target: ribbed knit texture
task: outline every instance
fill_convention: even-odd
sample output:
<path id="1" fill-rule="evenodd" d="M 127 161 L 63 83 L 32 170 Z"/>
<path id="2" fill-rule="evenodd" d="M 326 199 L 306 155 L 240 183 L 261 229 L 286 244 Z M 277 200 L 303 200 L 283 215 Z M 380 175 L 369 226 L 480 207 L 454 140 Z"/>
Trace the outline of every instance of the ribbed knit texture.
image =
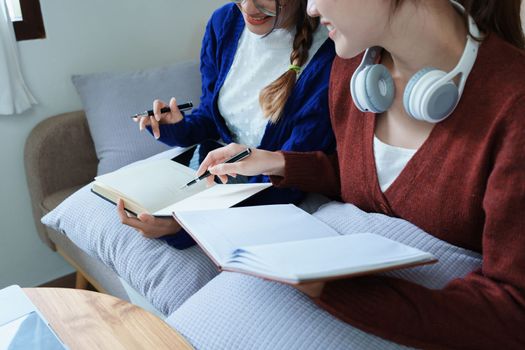
<path id="1" fill-rule="evenodd" d="M 483 265 L 464 277 L 454 280 L 437 290 L 412 282 L 384 276 L 366 277 L 328 283 L 317 303 L 336 316 L 363 330 L 408 345 L 429 348 L 496 349 L 525 349 L 525 215 L 525 130 L 523 120 L 525 113 L 525 54 L 492 34 L 483 42 L 460 103 L 450 117 L 435 126 L 430 135 L 385 193 L 379 188 L 372 149 L 376 115 L 360 112 L 351 101 L 347 86 L 362 57 L 349 60 L 336 59 L 332 70 L 330 90 L 331 119 L 337 142 L 338 157 L 330 159 L 320 153 L 305 155 L 285 153 L 286 162 L 285 179 L 278 179 L 280 186 L 298 185 L 301 190 L 314 190 L 332 194 L 340 188 L 339 194 L 344 202 L 353 203 L 366 212 L 376 212 L 403 218 L 443 241 L 483 254 Z"/>

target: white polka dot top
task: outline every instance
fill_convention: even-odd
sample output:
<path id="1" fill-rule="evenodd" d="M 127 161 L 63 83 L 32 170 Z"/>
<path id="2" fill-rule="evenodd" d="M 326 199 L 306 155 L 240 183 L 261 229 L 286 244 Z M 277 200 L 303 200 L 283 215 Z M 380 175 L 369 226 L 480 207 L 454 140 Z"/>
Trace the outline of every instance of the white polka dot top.
<path id="1" fill-rule="evenodd" d="M 246 27 L 239 40 L 239 44 L 231 67 L 219 94 L 218 103 L 219 111 L 224 118 L 235 142 L 252 147 L 259 146 L 268 121 L 263 115 L 259 102 L 260 91 L 274 81 L 289 68 L 293 41 L 295 33 L 284 29 L 276 29 L 266 37 L 252 33 Z M 320 27 L 314 35 L 314 42 L 310 50 L 309 60 L 327 38 L 325 27 Z"/>

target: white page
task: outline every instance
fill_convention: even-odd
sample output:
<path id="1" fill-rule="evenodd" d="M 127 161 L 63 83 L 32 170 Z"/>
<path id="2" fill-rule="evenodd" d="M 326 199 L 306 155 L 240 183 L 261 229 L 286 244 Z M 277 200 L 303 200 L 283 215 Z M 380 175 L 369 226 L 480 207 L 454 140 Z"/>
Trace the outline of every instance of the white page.
<path id="1" fill-rule="evenodd" d="M 210 254 L 221 264 L 227 260 L 234 249 L 244 246 L 264 244 L 334 236 L 338 236 L 337 232 L 319 220 L 292 204 L 285 205 L 270 205 L 199 211 L 176 211 L 173 215 L 191 232 Z"/>
<path id="2" fill-rule="evenodd" d="M 0 290 L 0 350 L 19 349 L 34 349 L 36 344 L 41 346 L 46 345 L 46 349 L 66 349 L 53 331 L 49 327 L 47 322 L 43 316 L 20 287 L 16 285 L 13 285 Z"/>
<path id="3" fill-rule="evenodd" d="M 174 211 L 204 210 L 228 208 L 240 202 L 265 189 L 271 187 L 271 183 L 249 183 L 247 184 L 218 184 L 183 200 L 173 204 L 155 213 L 155 215 L 162 216 L 171 216 Z"/>
<path id="4" fill-rule="evenodd" d="M 12 285 L 0 290 L 0 325 L 2 325 L 25 314 L 28 314 L 36 309 L 34 305 L 23 291 L 18 285 Z"/>
<path id="5" fill-rule="evenodd" d="M 206 188 L 205 182 L 198 183 L 188 188 L 181 190 L 181 187 L 193 179 L 195 175 L 195 171 L 170 159 L 162 159 L 142 163 L 115 171 L 95 178 L 96 182 L 100 182 L 121 193 L 125 194 L 130 198 L 153 213 L 173 203 L 181 200 L 202 191 Z M 167 215 L 171 215 L 170 211 Z"/>
<path id="6" fill-rule="evenodd" d="M 229 260 L 225 266 L 259 273 L 295 282 L 384 269 L 394 266 L 434 260 L 433 255 L 372 233 L 362 233 L 307 240 L 270 245 L 251 246 L 242 248 L 235 252 L 235 257 Z"/>

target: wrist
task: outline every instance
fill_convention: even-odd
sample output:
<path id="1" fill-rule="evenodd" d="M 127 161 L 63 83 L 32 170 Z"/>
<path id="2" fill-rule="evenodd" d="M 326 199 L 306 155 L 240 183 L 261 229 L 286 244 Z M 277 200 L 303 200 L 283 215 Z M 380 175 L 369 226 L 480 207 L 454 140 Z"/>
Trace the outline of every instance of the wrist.
<path id="1" fill-rule="evenodd" d="M 275 152 L 272 152 L 271 155 L 272 158 L 271 161 L 272 166 L 270 170 L 266 175 L 275 176 L 279 176 L 284 177 L 285 171 L 285 158 L 283 153 L 279 151 Z"/>
<path id="2" fill-rule="evenodd" d="M 179 115 L 175 114 L 177 115 L 173 115 L 166 124 L 176 124 L 182 121 L 184 117 L 182 114 Z"/>

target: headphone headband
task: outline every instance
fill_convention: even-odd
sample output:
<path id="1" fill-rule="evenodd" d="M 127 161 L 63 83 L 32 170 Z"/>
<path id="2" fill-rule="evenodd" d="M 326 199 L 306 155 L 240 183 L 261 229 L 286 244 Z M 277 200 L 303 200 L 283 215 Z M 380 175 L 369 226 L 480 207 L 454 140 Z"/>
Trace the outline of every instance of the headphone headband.
<path id="1" fill-rule="evenodd" d="M 404 103 L 407 113 L 416 119 L 434 123 L 443 120 L 451 114 L 457 105 L 463 92 L 466 82 L 476 60 L 480 43 L 475 38 L 480 37 L 480 32 L 473 18 L 469 14 L 468 19 L 468 33 L 465 48 L 457 65 L 448 73 L 437 69 L 428 67 L 421 70 L 411 78 L 405 89 Z M 351 92 L 354 102 L 358 109 L 364 112 L 382 113 L 388 109 L 393 102 L 394 86 L 391 75 L 384 66 L 375 64 L 382 51 L 382 47 L 371 47 L 366 50 L 361 63 L 354 73 L 350 82 Z M 460 12 L 465 12 L 464 6 L 453 0 L 449 1 Z M 461 76 L 458 86 L 452 80 L 459 75 Z"/>
<path id="2" fill-rule="evenodd" d="M 480 38 L 480 31 L 473 18 L 469 14 L 468 19 L 468 26 L 469 32 L 467 35 L 467 41 L 461 57 L 456 67 L 442 78 L 437 81 L 433 86 L 438 86 L 453 79 L 458 75 L 461 74 L 461 78 L 458 87 L 458 99 L 456 105 L 461 97 L 468 77 L 474 65 L 480 44 L 475 38 Z M 450 0 L 453 6 L 462 13 L 465 13 L 465 8 L 459 3 L 453 0 Z M 428 93 L 429 95 L 432 91 L 432 86 Z"/>

